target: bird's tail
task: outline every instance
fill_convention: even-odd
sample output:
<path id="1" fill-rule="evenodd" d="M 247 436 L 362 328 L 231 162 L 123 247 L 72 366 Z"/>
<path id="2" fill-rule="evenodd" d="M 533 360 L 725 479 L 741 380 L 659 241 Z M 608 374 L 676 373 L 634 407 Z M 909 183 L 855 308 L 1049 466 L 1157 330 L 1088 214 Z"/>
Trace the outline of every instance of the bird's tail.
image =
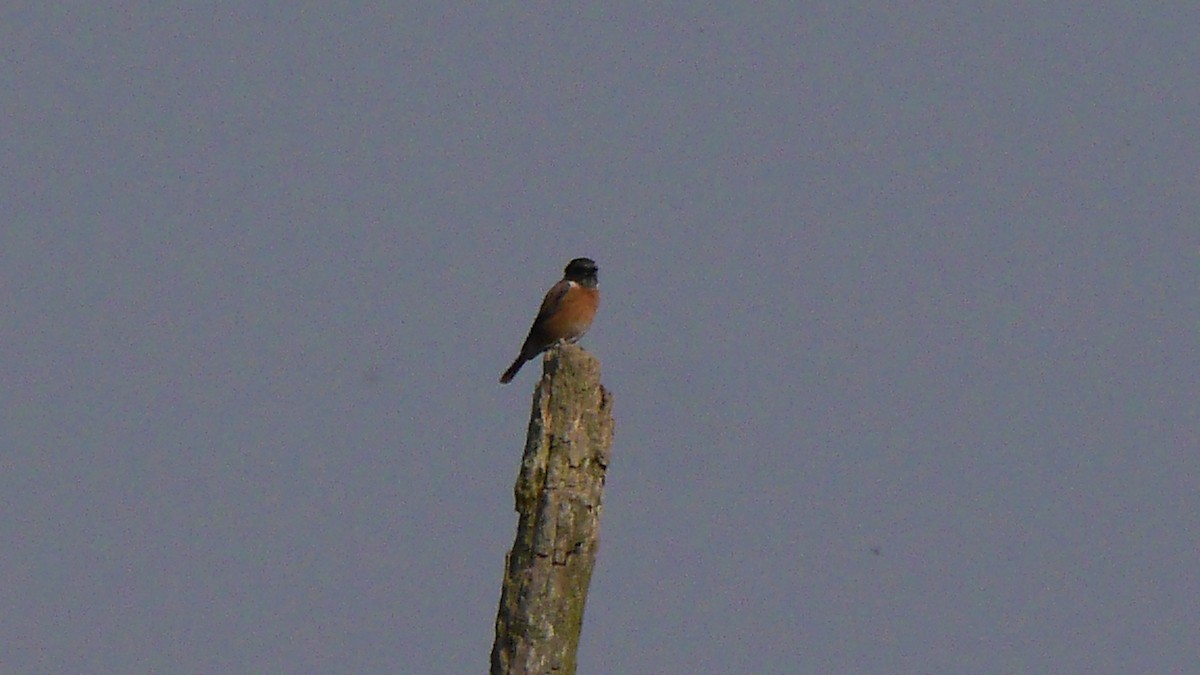
<path id="1" fill-rule="evenodd" d="M 518 356 L 510 366 L 503 374 L 500 378 L 500 383 L 505 384 L 509 383 L 515 376 L 520 369 L 527 360 L 522 354 Z"/>

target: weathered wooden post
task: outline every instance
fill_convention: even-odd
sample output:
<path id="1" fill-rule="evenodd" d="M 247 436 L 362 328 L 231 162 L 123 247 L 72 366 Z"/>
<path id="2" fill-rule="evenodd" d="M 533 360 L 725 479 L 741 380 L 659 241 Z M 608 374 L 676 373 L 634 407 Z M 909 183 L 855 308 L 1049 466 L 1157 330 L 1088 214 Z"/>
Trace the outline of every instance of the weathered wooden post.
<path id="1" fill-rule="evenodd" d="M 577 345 L 567 345 L 550 351 L 544 360 L 544 373 L 535 391 L 524 454 L 515 488 L 515 499 L 519 520 L 514 544 L 507 558 L 491 659 L 491 675 L 574 673 L 585 605 L 597 549 L 603 490 L 613 436 L 612 397 L 600 382 L 599 361 Z"/>

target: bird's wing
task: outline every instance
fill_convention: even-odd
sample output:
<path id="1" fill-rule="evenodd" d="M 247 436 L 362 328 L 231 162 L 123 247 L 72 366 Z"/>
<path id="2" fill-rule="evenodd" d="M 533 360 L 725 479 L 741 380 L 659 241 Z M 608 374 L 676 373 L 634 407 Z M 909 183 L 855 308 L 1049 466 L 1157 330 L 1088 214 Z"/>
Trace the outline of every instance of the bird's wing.
<path id="1" fill-rule="evenodd" d="M 564 279 L 555 284 L 547 293 L 544 298 L 534 322 L 535 326 L 552 316 L 559 304 L 565 296 L 570 287 L 570 282 Z"/>

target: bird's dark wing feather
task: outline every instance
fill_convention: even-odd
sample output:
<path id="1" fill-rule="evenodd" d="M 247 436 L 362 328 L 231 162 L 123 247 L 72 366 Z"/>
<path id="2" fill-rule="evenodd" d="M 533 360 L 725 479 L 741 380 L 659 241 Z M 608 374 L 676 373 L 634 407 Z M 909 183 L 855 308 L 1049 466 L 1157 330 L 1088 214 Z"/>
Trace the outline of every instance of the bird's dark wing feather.
<path id="1" fill-rule="evenodd" d="M 570 282 L 564 279 L 555 284 L 547 293 L 543 300 L 533 324 L 535 327 L 552 316 L 570 287 Z"/>
<path id="2" fill-rule="evenodd" d="M 555 284 L 546 294 L 536 317 L 532 324 L 528 335 L 522 346 L 520 358 L 526 360 L 531 359 L 547 347 L 541 337 L 541 328 L 554 314 L 570 287 L 570 283 L 564 279 Z"/>

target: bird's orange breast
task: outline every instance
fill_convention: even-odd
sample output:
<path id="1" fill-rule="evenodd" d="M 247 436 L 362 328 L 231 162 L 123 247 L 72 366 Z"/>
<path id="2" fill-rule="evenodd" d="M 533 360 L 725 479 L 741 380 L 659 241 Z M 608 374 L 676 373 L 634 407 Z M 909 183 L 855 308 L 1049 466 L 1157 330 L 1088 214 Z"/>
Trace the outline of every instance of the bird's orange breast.
<path id="1" fill-rule="evenodd" d="M 548 318 L 545 327 L 545 334 L 551 340 L 567 339 L 572 340 L 581 336 L 588 330 L 594 318 L 599 305 L 599 290 L 573 284 L 564 295 L 558 306 Z"/>

